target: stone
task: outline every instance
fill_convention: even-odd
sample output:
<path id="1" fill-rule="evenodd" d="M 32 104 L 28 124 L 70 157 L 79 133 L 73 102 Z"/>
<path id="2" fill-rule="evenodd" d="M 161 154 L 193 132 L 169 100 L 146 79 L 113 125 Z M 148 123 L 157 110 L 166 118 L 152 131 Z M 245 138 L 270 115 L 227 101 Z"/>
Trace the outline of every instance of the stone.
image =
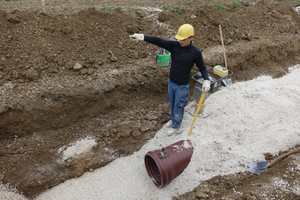
<path id="1" fill-rule="evenodd" d="M 141 132 L 138 130 L 134 130 L 131 134 L 133 137 L 134 138 L 140 138 Z"/>
<path id="2" fill-rule="evenodd" d="M 74 70 L 77 71 L 81 70 L 83 67 L 81 64 L 77 63 L 75 63 L 75 65 L 73 67 Z"/>
<path id="3" fill-rule="evenodd" d="M 118 60 L 116 56 L 112 55 L 110 58 L 111 61 L 113 62 L 117 62 Z"/>
<path id="4" fill-rule="evenodd" d="M 191 19 L 195 19 L 196 17 L 196 15 L 192 14 L 191 17 Z"/>
<path id="5" fill-rule="evenodd" d="M 39 78 L 39 74 L 38 71 L 37 71 L 33 69 L 29 69 L 25 71 L 25 76 L 26 78 L 31 80 L 35 80 Z"/>
<path id="6" fill-rule="evenodd" d="M 8 15 L 8 20 L 7 21 L 13 24 L 16 24 L 21 22 L 19 18 L 17 16 L 13 15 Z"/>
<path id="7" fill-rule="evenodd" d="M 208 195 L 202 192 L 198 191 L 196 193 L 196 197 L 199 198 L 205 199 L 209 196 Z"/>
<path id="8" fill-rule="evenodd" d="M 73 28 L 69 26 L 66 26 L 62 28 L 62 32 L 66 34 L 68 34 L 72 32 L 73 32 Z"/>
<path id="9" fill-rule="evenodd" d="M 1 182 L 4 178 L 4 175 L 2 174 L 0 174 L 0 180 Z"/>

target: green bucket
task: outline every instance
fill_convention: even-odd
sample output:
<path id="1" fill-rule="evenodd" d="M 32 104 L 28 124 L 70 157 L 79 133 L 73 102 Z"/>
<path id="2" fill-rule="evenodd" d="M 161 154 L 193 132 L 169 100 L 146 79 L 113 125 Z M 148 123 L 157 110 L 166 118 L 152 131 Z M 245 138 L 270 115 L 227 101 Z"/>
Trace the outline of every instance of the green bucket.
<path id="1" fill-rule="evenodd" d="M 165 50 L 166 55 L 161 54 L 157 54 L 157 65 L 160 66 L 168 66 L 170 62 L 170 58 L 171 54 L 170 52 L 166 50 L 166 52 Z"/>

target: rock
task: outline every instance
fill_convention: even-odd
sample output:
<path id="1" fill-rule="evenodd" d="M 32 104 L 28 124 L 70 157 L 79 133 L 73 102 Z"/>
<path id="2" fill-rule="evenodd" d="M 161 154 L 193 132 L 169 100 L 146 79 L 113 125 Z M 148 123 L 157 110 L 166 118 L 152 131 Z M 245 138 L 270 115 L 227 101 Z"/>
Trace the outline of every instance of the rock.
<path id="1" fill-rule="evenodd" d="M 92 68 L 88 68 L 87 73 L 88 75 L 92 75 L 94 73 L 94 69 Z"/>
<path id="2" fill-rule="evenodd" d="M 81 75 L 83 75 L 88 73 L 88 69 L 86 68 L 82 68 L 80 72 Z"/>
<path id="3" fill-rule="evenodd" d="M 120 135 L 121 137 L 125 137 L 126 138 L 131 136 L 131 130 L 129 129 L 122 129 L 124 130 L 120 130 Z"/>
<path id="4" fill-rule="evenodd" d="M 163 22 L 168 21 L 174 18 L 173 14 L 169 11 L 164 11 L 160 12 L 158 16 L 158 20 L 159 22 Z"/>
<path id="5" fill-rule="evenodd" d="M 269 152 L 268 152 L 264 154 L 265 158 L 265 160 L 272 160 L 273 159 L 273 155 Z"/>
<path id="6" fill-rule="evenodd" d="M 141 127 L 141 125 L 139 125 L 134 121 L 123 121 L 118 124 L 118 129 L 121 137 L 130 137 L 132 132 L 135 130 L 139 130 Z M 134 134 L 135 136 L 139 136 L 137 135 L 140 133 L 136 132 Z"/>
<path id="7" fill-rule="evenodd" d="M 81 70 L 83 67 L 81 64 L 77 63 L 73 66 L 73 68 L 76 72 L 77 71 Z"/>
<path id="8" fill-rule="evenodd" d="M 233 40 L 232 39 L 228 39 L 225 41 L 225 45 L 228 45 L 233 44 Z"/>
<path id="9" fill-rule="evenodd" d="M 126 32 L 129 34 L 132 34 L 140 32 L 139 31 L 139 29 L 138 28 L 134 26 L 129 26 L 129 24 L 126 28 Z"/>
<path id="10" fill-rule="evenodd" d="M 19 112 L 23 111 L 24 107 L 18 104 L 12 109 L 14 110 L 18 112 Z"/>
<path id="11" fill-rule="evenodd" d="M 87 60 L 88 63 L 86 64 L 93 64 L 97 61 L 93 58 L 91 58 Z"/>
<path id="12" fill-rule="evenodd" d="M 192 14 L 190 18 L 193 19 L 197 18 L 196 17 L 196 15 Z"/>
<path id="13" fill-rule="evenodd" d="M 133 137 L 134 138 L 140 138 L 141 132 L 138 130 L 134 130 L 131 134 Z"/>
<path id="14" fill-rule="evenodd" d="M 242 34 L 241 38 L 245 40 L 251 41 L 251 35 L 246 34 Z"/>
<path id="15" fill-rule="evenodd" d="M 0 174 L 0 181 L 2 181 L 4 177 L 4 175 L 2 174 Z"/>
<path id="16" fill-rule="evenodd" d="M 69 26 L 64 26 L 66 27 L 63 27 L 61 31 L 66 34 L 68 34 L 72 32 L 73 32 L 73 28 Z"/>
<path id="17" fill-rule="evenodd" d="M 12 159 L 12 163 L 15 164 L 20 160 L 20 155 L 15 155 L 17 156 L 13 156 Z"/>
<path id="18" fill-rule="evenodd" d="M 39 74 L 38 71 L 37 71 L 33 69 L 29 69 L 25 71 L 25 76 L 26 78 L 31 80 L 35 80 L 39 78 Z"/>
<path id="19" fill-rule="evenodd" d="M 59 58 L 55 59 L 55 60 L 58 64 L 60 66 L 64 66 L 65 65 L 65 61 L 63 59 Z"/>
<path id="20" fill-rule="evenodd" d="M 46 57 L 46 61 L 48 62 L 52 62 L 55 58 L 54 55 L 50 55 Z"/>
<path id="21" fill-rule="evenodd" d="M 21 22 L 19 18 L 17 16 L 13 15 L 8 15 L 8 20 L 7 21 L 13 24 L 16 24 Z"/>
<path id="22" fill-rule="evenodd" d="M 158 120 L 158 116 L 153 113 L 148 113 L 145 117 L 146 120 Z"/>
<path id="23" fill-rule="evenodd" d="M 199 191 L 196 192 L 196 197 L 201 199 L 205 199 L 209 196 L 208 195 Z"/>
<path id="24" fill-rule="evenodd" d="M 12 70 L 11 74 L 14 79 L 17 79 L 19 76 L 18 72 L 16 70 Z"/>
<path id="25" fill-rule="evenodd" d="M 250 4 L 249 2 L 240 2 L 243 6 L 247 7 L 251 5 Z"/>
<path id="26" fill-rule="evenodd" d="M 143 133 L 150 130 L 150 129 L 149 125 L 144 124 L 140 129 L 141 132 Z"/>
<path id="27" fill-rule="evenodd" d="M 116 62 L 118 59 L 117 58 L 112 51 L 109 51 L 109 55 L 106 57 L 109 59 L 113 62 Z"/>
<path id="28" fill-rule="evenodd" d="M 110 59 L 112 62 L 117 62 L 118 60 L 116 56 L 112 55 Z"/>
<path id="29" fill-rule="evenodd" d="M 65 66 L 67 69 L 72 69 L 74 67 L 73 63 L 69 61 L 69 62 L 66 63 Z"/>

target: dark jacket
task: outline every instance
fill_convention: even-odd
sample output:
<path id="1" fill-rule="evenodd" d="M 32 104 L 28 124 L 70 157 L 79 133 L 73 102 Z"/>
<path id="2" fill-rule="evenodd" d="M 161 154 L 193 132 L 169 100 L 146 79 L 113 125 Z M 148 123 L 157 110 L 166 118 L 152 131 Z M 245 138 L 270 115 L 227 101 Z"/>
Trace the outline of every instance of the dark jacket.
<path id="1" fill-rule="evenodd" d="M 185 85 L 189 84 L 190 76 L 190 72 L 195 63 L 202 75 L 205 80 L 209 80 L 208 73 L 207 69 L 204 63 L 201 51 L 196 47 L 191 44 L 185 47 L 181 47 L 180 43 L 177 41 L 171 41 L 162 39 L 157 37 L 149 36 L 144 35 L 144 41 L 154 44 L 169 51 L 171 54 L 172 61 L 171 63 L 171 67 L 170 71 L 169 78 L 173 83 L 180 85 Z"/>

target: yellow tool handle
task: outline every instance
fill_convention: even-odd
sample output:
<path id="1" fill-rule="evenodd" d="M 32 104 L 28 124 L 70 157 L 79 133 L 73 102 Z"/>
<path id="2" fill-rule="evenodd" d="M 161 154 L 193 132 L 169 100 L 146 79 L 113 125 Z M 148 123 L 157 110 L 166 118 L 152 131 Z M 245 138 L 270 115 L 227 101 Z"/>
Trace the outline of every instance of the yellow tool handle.
<path id="1" fill-rule="evenodd" d="M 198 104 L 194 118 L 192 124 L 188 135 L 191 135 L 193 129 L 193 125 L 197 118 L 198 114 L 199 111 L 203 101 L 205 94 L 206 93 L 202 92 L 200 99 L 198 103 Z"/>
<path id="2" fill-rule="evenodd" d="M 300 147 L 299 147 L 295 149 L 290 152 L 287 153 L 280 156 L 279 157 L 268 164 L 268 167 L 271 167 L 272 166 L 281 160 L 290 155 L 293 154 L 300 152 Z"/>

